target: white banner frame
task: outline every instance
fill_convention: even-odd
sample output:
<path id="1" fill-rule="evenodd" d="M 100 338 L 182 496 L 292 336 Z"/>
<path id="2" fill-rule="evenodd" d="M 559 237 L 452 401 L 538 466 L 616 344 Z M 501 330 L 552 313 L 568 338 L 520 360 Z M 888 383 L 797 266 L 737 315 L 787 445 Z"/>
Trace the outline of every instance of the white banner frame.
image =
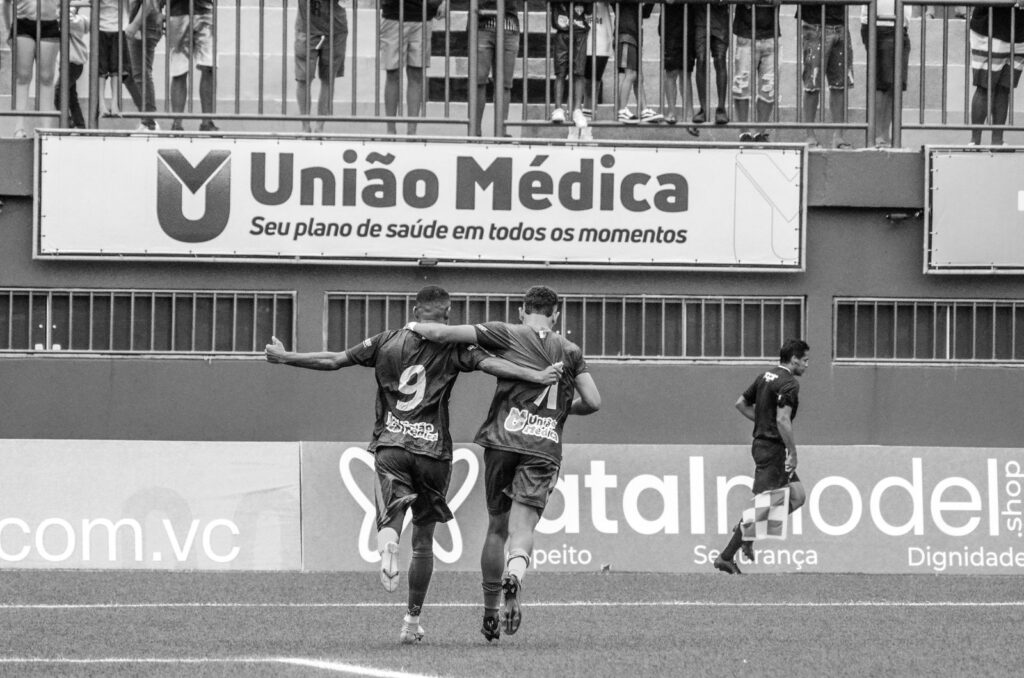
<path id="1" fill-rule="evenodd" d="M 465 140 L 442 137 L 397 140 L 372 136 L 231 134 L 197 135 L 41 130 L 37 138 L 33 254 L 35 259 L 412 265 L 792 272 L 805 271 L 807 150 L 804 144 L 739 145 L 666 143 Z M 374 194 L 365 173 L 378 157 L 394 158 L 392 206 L 341 203 Z M 214 184 L 225 193 L 223 225 L 217 235 L 187 233 L 190 224 L 207 220 Z M 388 233 L 404 233 L 417 223 L 448 227 L 441 246 L 399 237 L 384 243 Z M 460 217 L 472 215 L 483 225 L 485 239 L 458 247 L 453 235 Z M 172 235 L 160 206 L 176 204 L 183 230 Z M 323 248 L 338 231 L 311 232 L 348 225 L 351 239 Z M 589 244 L 556 242 L 555 231 L 573 232 Z M 333 210 L 359 216 L 330 223 L 319 214 Z M 261 198 L 279 199 L 287 177 L 286 203 L 256 202 L 259 177 Z M 267 214 L 302 215 L 289 221 L 253 215 L 256 208 Z M 103 195 L 111 210 L 82 209 Z M 273 223 L 295 225 L 286 238 L 268 226 Z M 424 163 L 402 175 L 404 156 Z M 262 248 L 247 243 L 270 235 L 278 237 Z M 400 200 L 428 201 L 432 187 L 434 203 L 424 208 Z M 524 238 L 530 229 L 545 236 L 531 243 Z M 308 159 L 327 158 L 331 166 L 309 164 Z M 638 213 L 652 216 L 632 222 L 622 220 Z M 300 237 L 323 238 L 317 243 L 298 243 Z M 356 243 L 356 231 L 365 224 L 365 238 Z M 292 157 L 292 172 L 283 169 L 285 156 Z M 299 199 L 324 203 L 299 207 Z M 476 183 L 464 190 L 466 175 Z M 508 234 L 508 243 L 490 238 Z M 492 207 L 506 198 L 511 206 Z M 670 248 L 685 247 L 685 257 Z M 458 162 L 456 175 L 445 172 Z M 491 217 L 506 214 L 505 224 Z M 90 177 L 103 180 L 89 188 Z M 223 237 L 226 244 L 209 245 Z"/>
<path id="2" fill-rule="evenodd" d="M 932 275 L 958 274 L 1021 275 L 1024 271 L 1024 229 L 1014 230 L 1010 209 L 1016 204 L 1020 220 L 1024 224 L 1024 166 L 1024 146 L 937 146 L 925 145 L 925 157 L 923 239 L 923 273 Z M 950 236 L 937 227 L 935 196 L 943 189 L 943 175 L 950 173 L 950 166 L 942 160 L 944 155 L 947 159 L 970 156 L 1004 160 L 1013 155 L 1016 163 L 1021 165 L 1021 172 L 1008 172 L 1005 167 L 999 168 L 995 161 L 986 164 L 994 169 L 988 174 L 1002 182 L 1012 182 L 1016 176 L 1019 187 L 1016 197 L 1007 193 L 1008 186 L 992 187 L 983 172 L 979 175 L 977 167 L 961 173 L 969 176 L 969 182 L 951 180 L 955 192 L 948 203 L 940 202 L 940 211 L 953 210 L 970 214 L 970 222 L 965 214 L 956 224 L 942 224 L 956 229 Z M 1018 252 L 1016 260 L 996 261 L 998 257 L 1012 256 Z M 985 210 L 998 209 L 998 213 L 986 216 Z M 986 262 L 978 259 L 986 255 L 990 259 Z M 936 252 L 952 252 L 941 257 Z"/>

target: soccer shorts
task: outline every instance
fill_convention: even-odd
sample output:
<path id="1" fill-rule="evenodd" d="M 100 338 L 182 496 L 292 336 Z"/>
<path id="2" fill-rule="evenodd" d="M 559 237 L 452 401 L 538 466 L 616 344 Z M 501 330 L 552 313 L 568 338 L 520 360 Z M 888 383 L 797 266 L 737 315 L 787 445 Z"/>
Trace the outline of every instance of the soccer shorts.
<path id="1" fill-rule="evenodd" d="M 787 454 L 785 445 L 780 442 L 756 439 L 752 443 L 752 454 L 755 464 L 755 471 L 752 492 L 756 494 L 766 491 L 783 487 L 793 482 L 799 482 L 799 478 L 795 472 L 787 472 L 786 467 Z"/>
<path id="2" fill-rule="evenodd" d="M 195 14 L 194 16 L 184 15 L 172 15 L 167 18 L 167 42 L 170 52 L 170 76 L 175 77 L 186 74 L 191 66 L 211 68 L 215 67 L 215 56 L 213 52 L 213 14 Z"/>
<path id="3" fill-rule="evenodd" d="M 544 458 L 488 448 L 484 450 L 485 472 L 485 491 L 487 508 L 489 515 L 500 515 L 509 511 L 514 501 L 543 511 L 558 479 L 559 464 Z"/>
<path id="4" fill-rule="evenodd" d="M 378 480 L 377 513 L 377 525 L 379 529 L 393 520 L 396 515 L 411 507 L 414 525 L 423 525 L 448 522 L 453 516 L 446 499 L 451 476 L 451 462 L 413 453 L 399 447 L 380 447 L 375 450 L 375 468 Z"/>

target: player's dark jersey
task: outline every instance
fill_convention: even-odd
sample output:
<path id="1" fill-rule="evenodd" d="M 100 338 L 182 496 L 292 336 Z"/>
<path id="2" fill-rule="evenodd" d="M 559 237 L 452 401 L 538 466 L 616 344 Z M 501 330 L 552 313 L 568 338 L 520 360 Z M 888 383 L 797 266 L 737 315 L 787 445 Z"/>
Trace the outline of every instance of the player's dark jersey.
<path id="1" fill-rule="evenodd" d="M 386 446 L 403 448 L 410 452 L 444 460 L 452 459 L 452 444 L 449 428 L 449 400 L 452 388 L 459 373 L 476 369 L 488 355 L 478 349 L 461 345 L 433 343 L 408 330 L 402 329 L 380 333 L 346 350 L 355 364 L 375 367 L 377 384 L 376 419 L 370 451 Z"/>
<path id="2" fill-rule="evenodd" d="M 506 450 L 560 462 L 562 454 L 562 428 L 574 400 L 576 375 L 589 371 L 580 348 L 560 335 L 550 331 L 542 334 L 527 325 L 491 322 L 475 325 L 479 346 L 511 362 L 524 367 L 541 370 L 561 361 L 564 367 L 560 382 L 550 386 L 499 378 L 487 417 L 474 441 L 484 447 Z"/>
<path id="3" fill-rule="evenodd" d="M 778 366 L 761 374 L 746 390 L 743 394 L 744 401 L 754 405 L 755 414 L 753 438 L 781 442 L 776 420 L 778 407 L 791 406 L 791 419 L 795 419 L 798 407 L 799 383 L 796 377 L 786 368 Z"/>

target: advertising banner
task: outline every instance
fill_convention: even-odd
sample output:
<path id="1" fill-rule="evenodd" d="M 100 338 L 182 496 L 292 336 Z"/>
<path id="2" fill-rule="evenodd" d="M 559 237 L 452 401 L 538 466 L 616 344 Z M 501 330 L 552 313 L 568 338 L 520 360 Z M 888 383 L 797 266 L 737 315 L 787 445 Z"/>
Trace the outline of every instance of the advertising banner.
<path id="1" fill-rule="evenodd" d="M 930 147 L 926 150 L 927 178 L 926 194 L 925 273 L 1020 273 L 1024 267 L 1024 148 L 938 148 Z"/>
<path id="2" fill-rule="evenodd" d="M 799 473 L 808 499 L 790 519 L 787 537 L 755 542 L 756 562 L 736 556 L 744 572 L 827 572 L 1024 574 L 1024 451 L 1017 449 L 850 446 L 801 446 Z M 601 570 L 707 572 L 751 500 L 752 463 L 748 446 L 567 445 L 560 479 L 538 528 L 532 567 L 553 571 L 592 571 Z M 372 458 L 359 444 L 302 444 L 304 565 L 310 570 L 373 570 L 376 565 Z M 480 450 L 467 445 L 456 452 L 449 498 L 456 518 L 435 531 L 435 551 L 439 569 L 477 570 L 486 523 Z M 409 533 L 403 534 L 403 550 L 407 554 Z"/>
<path id="3" fill-rule="evenodd" d="M 775 145 L 770 148 L 660 146 L 591 144 L 470 142 L 465 140 L 395 141 L 368 138 L 210 137 L 45 133 L 40 136 L 37 169 L 35 252 L 36 258 L 221 259 L 462 264 L 701 268 L 803 271 L 805 204 L 804 147 Z M 114 209 L 88 209 L 98 195 Z"/>
<path id="4" fill-rule="evenodd" d="M 0 440 L 0 568 L 121 568 L 235 570 L 296 570 L 301 569 L 298 448 L 297 443 L 262 443 L 65 440 Z"/>

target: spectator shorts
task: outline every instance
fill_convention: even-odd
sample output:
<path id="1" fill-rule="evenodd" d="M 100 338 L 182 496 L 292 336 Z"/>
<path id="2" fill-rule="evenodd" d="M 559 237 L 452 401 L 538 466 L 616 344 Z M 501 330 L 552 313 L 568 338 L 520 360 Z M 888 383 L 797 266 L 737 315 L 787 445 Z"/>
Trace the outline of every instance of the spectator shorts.
<path id="1" fill-rule="evenodd" d="M 167 17 L 166 33 L 168 47 L 170 51 L 170 77 L 180 76 L 188 72 L 191 66 L 213 68 L 215 64 L 215 56 L 213 52 L 213 14 L 197 14 L 192 16 L 186 15 L 174 15 Z"/>
<path id="2" fill-rule="evenodd" d="M 552 46 L 554 66 L 554 73 L 556 77 L 566 77 L 569 73 L 570 49 L 570 31 L 563 32 L 559 31 L 552 37 Z M 572 42 L 572 74 L 581 78 L 584 74 L 585 64 L 587 60 L 587 52 L 589 31 L 577 29 L 571 32 Z"/>
<path id="3" fill-rule="evenodd" d="M 378 480 L 377 523 L 378 530 L 388 523 L 398 514 L 411 507 L 413 524 L 419 525 L 448 522 L 453 516 L 446 500 L 451 474 L 451 462 L 413 453 L 399 447 L 380 447 L 375 450 L 375 468 Z"/>
<path id="4" fill-rule="evenodd" d="M 875 89 L 879 91 L 888 92 L 892 90 L 895 82 L 895 27 L 878 26 L 876 30 L 877 48 Z M 903 32 L 903 39 L 901 69 L 901 86 L 903 91 L 907 90 L 908 62 L 911 49 L 909 32 L 904 27 Z M 864 46 L 868 46 L 868 28 L 865 23 L 861 28 L 861 35 Z"/>
<path id="5" fill-rule="evenodd" d="M 752 454 L 755 464 L 755 470 L 752 490 L 754 494 L 783 487 L 793 482 L 799 482 L 799 478 L 795 472 L 786 472 L 786 465 L 787 454 L 785 445 L 780 442 L 756 439 L 752 443 Z"/>
<path id="6" fill-rule="evenodd" d="M 295 79 L 300 82 L 307 82 L 311 68 L 315 69 L 316 75 L 320 80 L 331 80 L 344 75 L 347 39 L 347 23 L 344 31 L 338 30 L 334 31 L 333 40 L 333 49 L 330 40 L 330 36 L 318 34 L 309 35 L 301 31 L 296 31 L 294 44 L 295 56 Z"/>
<path id="7" fill-rule="evenodd" d="M 384 18 L 381 22 L 381 31 L 380 35 L 382 54 L 382 62 L 385 70 L 396 70 L 403 65 L 416 68 L 423 68 L 429 66 L 430 62 L 429 50 L 424 54 L 424 31 L 426 35 L 427 44 L 430 44 L 432 29 L 431 22 L 407 21 L 401 22 L 397 20 Z"/>
<path id="8" fill-rule="evenodd" d="M 995 38 L 991 39 L 972 30 L 970 36 L 971 58 L 971 66 L 974 86 L 988 90 L 990 77 L 993 87 L 1000 87 L 1008 90 L 1016 87 L 1019 82 L 1024 65 L 1024 41 L 1013 44 L 1014 61 L 1011 69 L 1010 61 L 1011 43 Z M 1024 27 L 1017 26 L 1018 33 L 1024 32 Z"/>
<path id="9" fill-rule="evenodd" d="M 659 24 L 659 32 L 664 31 L 664 70 L 669 71 L 680 71 L 685 67 L 687 72 L 692 71 L 695 61 L 693 30 L 692 20 L 688 25 L 685 20 L 686 12 L 686 6 L 681 4 L 667 4 L 662 7 L 662 18 L 664 25 Z M 689 36 L 685 36 L 685 30 L 688 26 L 690 32 Z M 684 56 L 684 45 L 687 50 Z"/>
<path id="10" fill-rule="evenodd" d="M 621 36 L 618 48 L 618 62 L 617 67 L 620 72 L 627 70 L 638 71 L 639 64 L 638 57 L 638 44 L 625 41 L 625 36 Z"/>
<path id="11" fill-rule="evenodd" d="M 497 30 L 495 17 L 488 17 L 481 20 L 478 35 L 478 64 L 477 85 L 486 85 L 492 72 L 496 67 Z M 517 27 L 509 28 L 507 24 L 504 32 L 503 59 L 503 75 L 504 89 L 508 90 L 512 88 L 516 58 L 519 52 L 520 33 Z"/>
<path id="12" fill-rule="evenodd" d="M 854 86 L 852 45 L 849 34 L 844 25 L 824 25 L 824 42 L 822 38 L 822 25 L 815 23 L 803 23 L 802 28 L 803 52 L 803 87 L 806 92 L 819 92 L 822 86 L 822 65 L 824 56 L 825 74 L 830 88 L 839 90 Z"/>
<path id="13" fill-rule="evenodd" d="M 120 31 L 100 31 L 98 40 L 99 46 L 98 52 L 99 78 L 110 76 L 125 77 L 130 75 L 131 63 L 127 39 L 124 33 Z"/>
<path id="14" fill-rule="evenodd" d="M 732 93 L 735 99 L 747 100 L 751 99 L 751 83 L 752 73 L 756 73 L 757 81 L 756 99 L 770 103 L 774 103 L 775 91 L 775 56 L 777 52 L 781 63 L 781 46 L 775 38 L 763 38 L 752 41 L 749 37 L 737 36 L 735 38 Z"/>
<path id="15" fill-rule="evenodd" d="M 497 515 L 508 512 L 511 508 L 513 500 L 543 511 L 558 479 L 559 464 L 544 458 L 488 448 L 484 450 L 485 472 L 485 491 L 488 514 Z"/>
<path id="16" fill-rule="evenodd" d="M 38 22 L 39 36 L 41 40 L 48 41 L 60 41 L 60 29 L 58 20 L 43 20 Z M 24 36 L 35 40 L 37 35 L 37 21 L 33 19 L 17 18 L 13 32 L 17 36 Z"/>

